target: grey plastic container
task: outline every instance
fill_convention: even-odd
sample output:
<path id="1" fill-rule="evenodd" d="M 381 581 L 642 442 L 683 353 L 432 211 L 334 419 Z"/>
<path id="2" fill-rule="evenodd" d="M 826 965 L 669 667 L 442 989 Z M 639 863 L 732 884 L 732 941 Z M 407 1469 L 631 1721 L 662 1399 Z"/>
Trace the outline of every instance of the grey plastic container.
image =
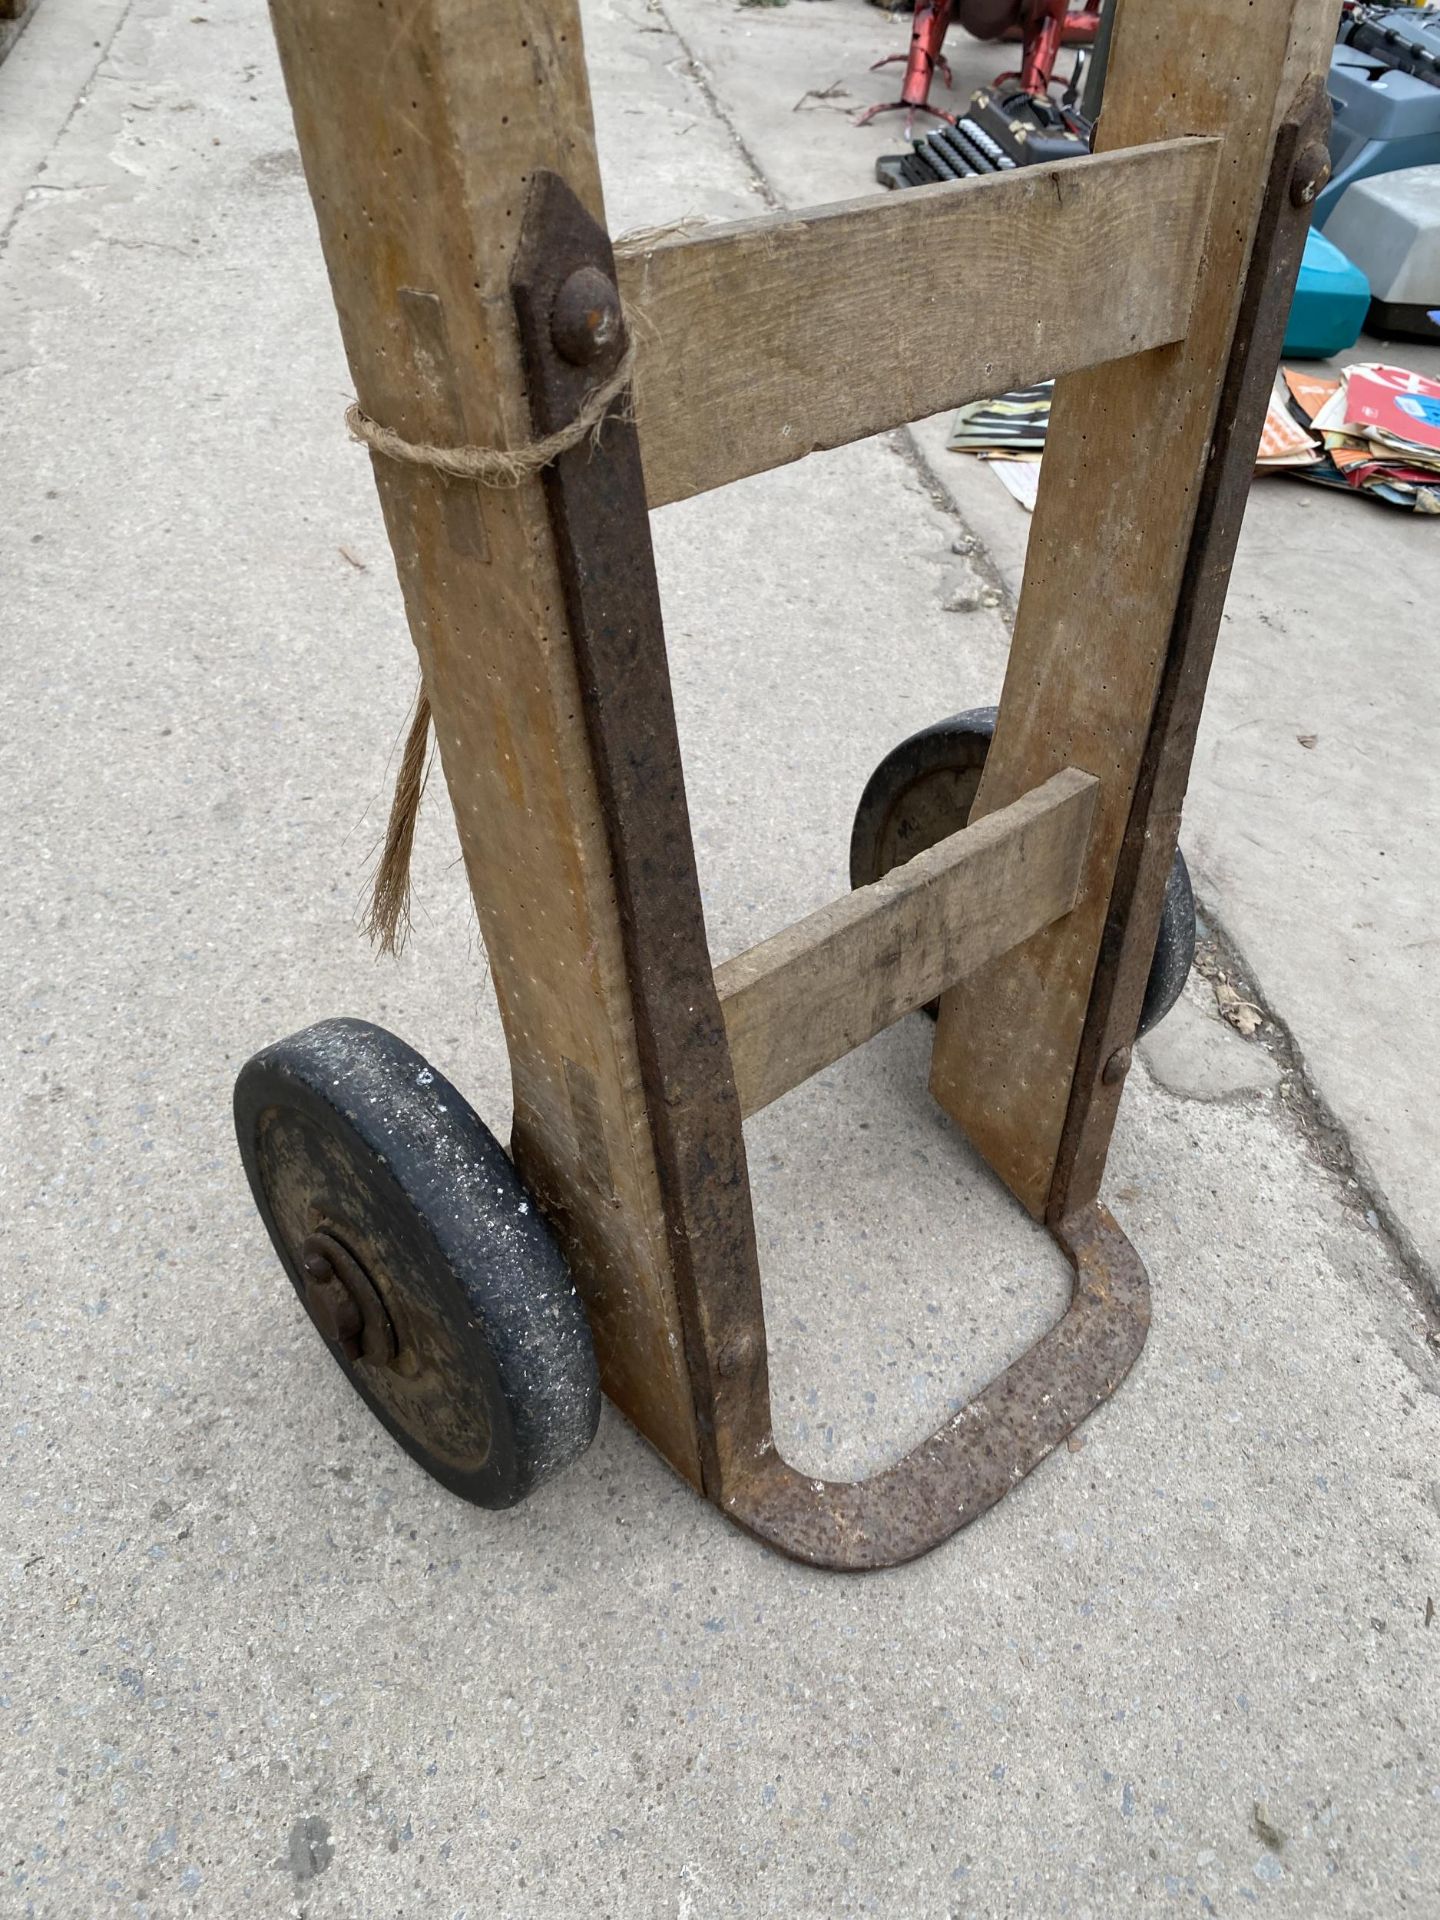
<path id="1" fill-rule="evenodd" d="M 1323 228 L 1347 188 L 1357 180 L 1412 167 L 1440 163 L 1440 51 L 1440 16 L 1392 8 L 1379 17 L 1388 46 L 1376 47 L 1372 16 L 1371 48 L 1344 43 L 1335 49 L 1327 83 L 1334 115 L 1330 145 L 1332 177 L 1316 204 L 1316 224 Z"/>

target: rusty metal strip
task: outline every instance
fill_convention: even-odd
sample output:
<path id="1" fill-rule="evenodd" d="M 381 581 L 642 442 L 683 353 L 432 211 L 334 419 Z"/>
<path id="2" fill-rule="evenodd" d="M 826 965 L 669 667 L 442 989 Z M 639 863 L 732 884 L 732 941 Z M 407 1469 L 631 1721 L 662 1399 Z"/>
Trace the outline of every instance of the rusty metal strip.
<path id="1" fill-rule="evenodd" d="M 596 441 L 584 441 L 545 468 L 544 480 L 579 673 L 583 710 L 612 857 L 639 1054 L 700 1437 L 704 1490 L 718 1501 L 731 1455 L 760 1446 L 769 1432 L 768 1372 L 759 1271 L 740 1111 L 705 930 L 673 707 L 637 434 L 623 401 L 616 401 Z M 542 171 L 532 186 L 512 284 L 536 434 L 553 433 L 574 419 L 588 391 L 615 368 L 625 347 L 610 239 L 562 180 Z"/>
<path id="2" fill-rule="evenodd" d="M 1076 1269 L 1071 1305 L 1058 1324 L 999 1377 L 894 1467 L 863 1482 L 825 1483 L 796 1473 L 771 1446 L 747 1481 L 724 1502 L 725 1511 L 746 1529 L 792 1558 L 826 1568 L 860 1571 L 892 1566 L 919 1557 L 967 1526 L 1003 1498 L 1120 1385 L 1144 1346 L 1150 1320 L 1149 1286 L 1144 1266 L 1107 1210 L 1094 1205 L 1052 1231 Z"/>
<path id="3" fill-rule="evenodd" d="M 1276 134 L 1268 181 L 1245 281 L 1156 703 L 1116 870 L 1047 1210 L 1051 1222 L 1094 1200 L 1099 1190 L 1128 1066 L 1175 846 L 1207 682 L 1263 425 L 1310 218 L 1310 206 L 1323 181 L 1329 106 L 1322 83 L 1309 82 Z"/>

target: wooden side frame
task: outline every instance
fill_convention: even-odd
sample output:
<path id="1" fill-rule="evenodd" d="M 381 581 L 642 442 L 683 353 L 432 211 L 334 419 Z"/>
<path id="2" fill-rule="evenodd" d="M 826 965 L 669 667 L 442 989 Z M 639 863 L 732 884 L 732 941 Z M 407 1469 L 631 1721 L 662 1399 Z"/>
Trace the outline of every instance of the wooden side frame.
<path id="1" fill-rule="evenodd" d="M 684 1476 L 701 1485 L 701 1447 L 643 1079 L 612 864 L 592 752 L 581 728 L 576 660 L 542 484 L 487 490 L 377 456 L 374 470 L 509 1050 L 514 1090 L 513 1152 L 560 1236 L 586 1298 L 608 1392 Z M 561 174 L 594 217 L 604 220 L 577 0 L 412 0 L 401 27 L 391 10 L 330 0 L 272 0 L 271 16 L 357 399 L 367 414 L 413 440 L 449 444 L 516 445 L 532 432 L 510 288 L 529 182 L 543 168 Z"/>

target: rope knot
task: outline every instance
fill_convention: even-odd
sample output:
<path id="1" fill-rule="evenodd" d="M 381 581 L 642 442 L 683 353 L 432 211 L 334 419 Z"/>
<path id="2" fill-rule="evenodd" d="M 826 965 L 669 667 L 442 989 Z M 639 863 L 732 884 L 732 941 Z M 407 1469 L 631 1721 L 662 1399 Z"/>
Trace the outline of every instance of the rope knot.
<path id="1" fill-rule="evenodd" d="M 590 437 L 597 440 L 612 403 L 632 383 L 635 361 L 634 329 L 627 314 L 627 347 L 613 373 L 589 392 L 573 420 L 555 432 L 512 449 L 413 442 L 375 420 L 356 403 L 347 406 L 345 420 L 351 436 L 376 456 L 492 488 L 514 488 Z M 431 708 L 422 678 L 416 697 L 367 910 L 361 926 L 381 954 L 399 954 L 411 929 L 411 863 L 416 822 L 430 767 Z"/>

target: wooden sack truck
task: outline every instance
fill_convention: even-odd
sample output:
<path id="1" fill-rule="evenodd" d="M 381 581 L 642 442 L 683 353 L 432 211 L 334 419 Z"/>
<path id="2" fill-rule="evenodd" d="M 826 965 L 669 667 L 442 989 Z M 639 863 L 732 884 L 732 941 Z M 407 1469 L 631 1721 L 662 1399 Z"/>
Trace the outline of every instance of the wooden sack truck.
<path id="1" fill-rule="evenodd" d="M 446 1486 L 484 1506 L 510 1505 L 590 1443 L 602 1388 L 670 1464 L 730 1518 L 786 1554 L 824 1567 L 874 1569 L 925 1553 L 999 1500 L 1116 1388 L 1142 1348 L 1150 1315 L 1147 1274 L 1097 1195 L 1134 1035 L 1177 992 L 1194 942 L 1175 856 L 1179 813 L 1240 520 L 1309 214 L 1326 169 L 1324 75 L 1336 0 L 1120 0 L 1098 153 L 1068 163 L 613 245 L 606 232 L 576 0 L 273 0 L 274 24 L 360 409 L 397 439 L 373 463 L 512 1061 L 515 1123 L 507 1157 L 454 1089 L 398 1040 L 358 1021 L 327 1021 L 262 1052 L 239 1076 L 236 1126 L 256 1200 L 293 1284 L 359 1393 L 407 1450 Z M 716 969 L 706 947 L 646 510 L 1050 374 L 1059 378 L 1018 619 L 998 713 L 962 716 L 901 745 L 870 782 L 855 825 L 853 893 Z M 938 999 L 932 1094 L 1074 1265 L 1072 1302 L 1053 1330 L 894 1467 L 856 1484 L 802 1477 L 777 1452 L 742 1120 L 893 1022 Z M 569 428 L 630 372 L 595 433 L 505 487 L 436 470 L 434 449 L 523 449 Z M 949 363 L 923 349 L 942 301 Z M 840 362 L 812 350 L 815 338 L 866 342 Z M 646 316 L 631 346 L 624 303 Z"/>

